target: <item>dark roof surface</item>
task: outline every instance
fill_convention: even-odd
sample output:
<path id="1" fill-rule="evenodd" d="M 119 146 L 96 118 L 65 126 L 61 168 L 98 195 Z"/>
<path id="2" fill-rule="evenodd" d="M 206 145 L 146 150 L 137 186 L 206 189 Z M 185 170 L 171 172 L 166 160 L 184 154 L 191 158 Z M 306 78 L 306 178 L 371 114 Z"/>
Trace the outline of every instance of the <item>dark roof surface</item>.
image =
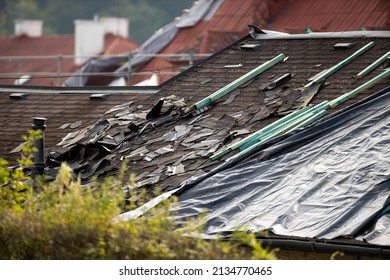
<path id="1" fill-rule="evenodd" d="M 390 43 L 386 38 L 336 38 L 296 39 L 271 39 L 257 40 L 249 36 L 164 84 L 159 92 L 149 98 L 149 105 L 155 103 L 160 98 L 166 99 L 162 111 L 170 112 L 167 117 L 159 113 L 158 105 L 154 110 L 158 113 L 145 118 L 153 106 L 141 106 L 145 101 L 138 101 L 128 106 L 119 107 L 111 113 L 107 113 L 94 127 L 80 131 L 80 135 L 71 135 L 77 140 L 68 139 L 61 144 L 62 148 L 56 148 L 62 155 L 55 159 L 65 159 L 69 162 L 91 161 L 91 166 L 104 159 L 110 163 L 108 167 L 94 169 L 99 175 L 117 167 L 123 159 L 129 159 L 129 170 L 139 175 L 138 182 L 172 188 L 193 175 L 200 175 L 221 164 L 229 155 L 215 161 L 208 159 L 214 152 L 264 127 L 290 112 L 302 107 L 305 103 L 318 104 L 326 100 L 331 100 L 359 86 L 383 71 L 383 65 L 362 79 L 354 78 L 357 73 L 388 51 Z M 256 67 L 282 53 L 286 55 L 286 59 L 239 87 L 227 96 L 214 103 L 211 109 L 197 116 L 182 117 L 183 107 L 187 108 L 238 78 Z M 375 46 L 327 78 L 321 89 L 316 94 L 317 86 L 313 96 L 301 94 L 302 87 L 307 84 L 309 78 L 327 69 L 343 60 L 370 42 L 374 42 Z M 385 78 L 372 88 L 361 93 L 330 112 L 349 105 L 365 97 L 389 84 L 389 78 Z M 102 152 L 99 158 L 83 153 L 86 158 L 67 157 L 72 154 L 63 152 L 72 148 L 73 151 L 84 150 L 87 146 Z M 272 81 L 289 72 L 292 78 L 272 91 L 263 90 Z M 356 44 L 350 49 L 334 49 L 335 43 L 351 43 Z M 258 50 L 248 50 L 240 47 L 245 44 L 261 44 Z M 87 172 L 84 179 L 88 178 L 95 173 Z M 105 131 L 96 138 L 96 131 Z"/>
<path id="2" fill-rule="evenodd" d="M 61 87 L 47 92 L 43 89 L 37 89 L 34 91 L 27 87 L 22 88 L 14 87 L 15 91 L 19 91 L 30 93 L 25 99 L 14 99 L 9 96 L 14 92 L 8 88 L 0 90 L 0 102 L 1 106 L 0 115 L 0 121 L 2 125 L 0 137 L 0 155 L 15 164 L 15 159 L 19 157 L 19 152 L 13 153 L 9 153 L 23 142 L 22 135 L 27 135 L 27 130 L 31 128 L 33 117 L 43 117 L 47 119 L 47 129 L 45 133 L 46 148 L 53 148 L 62 138 L 72 131 L 77 130 L 81 127 L 92 124 L 103 115 L 105 111 L 114 106 L 136 100 L 143 101 L 149 97 L 150 93 L 129 93 L 125 91 L 121 93 L 116 92 L 111 94 L 108 98 L 104 99 L 91 100 L 89 96 L 95 92 L 85 93 L 61 93 Z"/>

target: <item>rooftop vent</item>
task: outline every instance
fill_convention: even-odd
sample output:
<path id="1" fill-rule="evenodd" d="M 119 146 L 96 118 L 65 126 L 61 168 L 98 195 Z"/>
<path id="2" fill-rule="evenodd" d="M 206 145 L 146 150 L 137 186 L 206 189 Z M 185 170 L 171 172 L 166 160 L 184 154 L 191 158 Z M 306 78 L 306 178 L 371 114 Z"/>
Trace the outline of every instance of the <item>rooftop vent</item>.
<path id="1" fill-rule="evenodd" d="M 356 44 L 357 43 L 338 43 L 334 45 L 333 48 L 336 49 L 349 49 L 353 48 Z"/>
<path id="2" fill-rule="evenodd" d="M 106 99 L 111 95 L 107 93 L 100 93 L 98 94 L 94 94 L 90 95 L 89 99 L 90 98 L 92 100 L 102 100 Z"/>
<path id="3" fill-rule="evenodd" d="M 30 94 L 26 93 L 13 93 L 9 95 L 9 98 L 12 99 L 24 99 Z"/>
<path id="4" fill-rule="evenodd" d="M 243 44 L 242 46 L 241 44 L 241 49 L 246 50 L 256 50 L 261 48 L 261 45 L 259 44 Z"/>

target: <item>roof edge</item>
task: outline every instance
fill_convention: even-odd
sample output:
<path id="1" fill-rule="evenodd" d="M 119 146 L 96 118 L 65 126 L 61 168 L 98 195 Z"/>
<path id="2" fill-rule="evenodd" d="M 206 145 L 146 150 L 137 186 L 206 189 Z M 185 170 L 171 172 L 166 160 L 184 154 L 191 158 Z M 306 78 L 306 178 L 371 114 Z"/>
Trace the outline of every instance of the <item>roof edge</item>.
<path id="1" fill-rule="evenodd" d="M 124 87 L 94 86 L 68 87 L 39 86 L 26 86 L 4 85 L 0 85 L 0 92 L 7 93 L 18 93 L 22 92 L 35 93 L 47 93 L 60 94 L 58 93 L 67 94 L 82 94 L 105 93 L 118 94 L 122 93 L 147 94 L 151 94 L 156 93 L 160 91 L 160 86 L 128 86 Z"/>
<path id="2" fill-rule="evenodd" d="M 372 246 L 365 244 L 348 244 L 331 240 L 323 241 L 325 240 L 315 240 L 305 239 L 297 240 L 291 239 L 269 238 L 260 238 L 262 237 L 256 239 L 261 242 L 264 247 L 273 248 L 278 248 L 282 250 L 288 250 L 308 252 L 319 253 L 333 253 L 339 251 L 349 255 L 357 256 L 372 257 L 386 259 L 390 259 L 390 250 L 388 247 L 378 246 Z"/>
<path id="3" fill-rule="evenodd" d="M 263 30 L 266 34 L 258 33 L 251 36 L 255 39 L 262 39 L 260 40 L 267 39 L 318 39 L 339 38 L 390 38 L 390 31 L 356 31 L 334 32 L 316 32 L 305 34 L 293 34 L 271 31 L 273 30 Z"/>

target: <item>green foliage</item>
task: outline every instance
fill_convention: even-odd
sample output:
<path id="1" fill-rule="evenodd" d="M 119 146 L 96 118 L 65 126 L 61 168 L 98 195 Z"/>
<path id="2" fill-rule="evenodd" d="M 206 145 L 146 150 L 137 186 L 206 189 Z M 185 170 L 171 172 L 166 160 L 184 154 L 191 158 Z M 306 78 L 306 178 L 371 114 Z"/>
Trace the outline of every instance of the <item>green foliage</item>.
<path id="1" fill-rule="evenodd" d="M 114 222 L 115 218 L 124 211 L 136 207 L 134 203 L 126 206 L 124 186 L 133 186 L 133 175 L 127 181 L 125 163 L 116 177 L 108 177 L 102 182 L 94 180 L 87 186 L 82 186 L 80 181 L 73 178 L 69 167 L 63 162 L 55 180 L 49 183 L 34 177 L 35 184 L 22 170 L 10 170 L 5 160 L 0 160 L 0 259 L 273 259 L 272 255 L 263 249 L 252 234 L 237 234 L 231 242 L 218 240 L 208 241 L 198 238 L 184 237 L 198 233 L 188 225 L 186 230 L 178 228 L 169 218 L 169 210 L 176 201 L 175 197 L 162 203 L 136 220 L 125 222 Z M 32 142 L 38 137 L 40 133 L 30 132 L 30 136 L 26 138 L 27 143 L 23 151 L 21 163 L 25 165 L 31 163 Z"/>

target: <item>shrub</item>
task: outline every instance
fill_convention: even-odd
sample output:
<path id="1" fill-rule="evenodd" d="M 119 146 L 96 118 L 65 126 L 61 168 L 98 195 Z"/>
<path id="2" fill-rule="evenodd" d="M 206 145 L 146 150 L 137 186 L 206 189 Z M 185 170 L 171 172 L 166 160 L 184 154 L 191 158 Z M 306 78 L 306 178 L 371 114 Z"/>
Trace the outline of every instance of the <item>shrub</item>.
<path id="1" fill-rule="evenodd" d="M 82 186 L 80 180 L 73 180 L 69 167 L 63 162 L 55 180 L 50 183 L 38 177 L 33 180 L 20 169 L 10 170 L 5 160 L 0 160 L 0 259 L 165 259 L 274 259 L 273 255 L 264 250 L 252 234 L 235 234 L 239 241 L 205 240 L 198 238 L 185 237 L 182 230 L 178 230 L 176 225 L 170 221 L 168 214 L 171 204 L 176 202 L 174 198 L 159 205 L 138 219 L 126 222 L 113 222 L 113 219 L 127 208 L 136 206 L 125 204 L 124 186 L 133 182 L 123 182 L 125 169 L 123 167 L 117 178 L 109 177 L 101 182 L 93 180 L 88 187 Z M 34 151 L 32 143 L 39 135 L 30 133 L 19 165 L 25 167 L 31 163 L 30 153 Z"/>

